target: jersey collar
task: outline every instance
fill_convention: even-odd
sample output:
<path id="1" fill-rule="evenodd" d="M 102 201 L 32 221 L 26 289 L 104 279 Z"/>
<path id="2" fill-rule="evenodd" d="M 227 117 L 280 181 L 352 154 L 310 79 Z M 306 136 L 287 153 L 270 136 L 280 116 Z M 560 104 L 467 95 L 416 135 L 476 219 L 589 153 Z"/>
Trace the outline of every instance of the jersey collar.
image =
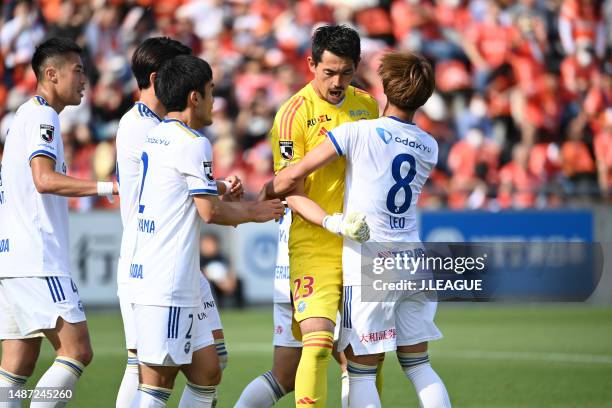
<path id="1" fill-rule="evenodd" d="M 35 95 L 34 98 L 35 102 L 39 105 L 44 106 L 50 106 L 48 102 L 47 102 L 45 98 L 39 95 Z"/>
<path id="2" fill-rule="evenodd" d="M 135 103 L 136 108 L 137 107 L 138 111 L 141 116 L 147 116 L 156 119 L 161 122 L 162 120 L 152 109 L 148 107 L 145 103 L 139 101 Z"/>
<path id="3" fill-rule="evenodd" d="M 389 118 L 404 124 L 415 125 L 414 122 L 411 122 L 405 121 L 395 116 L 391 115 L 390 116 L 386 116 Z"/>
<path id="4" fill-rule="evenodd" d="M 181 128 L 186 131 L 190 132 L 192 136 L 197 137 L 202 137 L 203 135 L 199 132 L 191 128 L 179 119 L 163 119 L 162 123 L 169 123 L 173 122 L 175 123 Z"/>

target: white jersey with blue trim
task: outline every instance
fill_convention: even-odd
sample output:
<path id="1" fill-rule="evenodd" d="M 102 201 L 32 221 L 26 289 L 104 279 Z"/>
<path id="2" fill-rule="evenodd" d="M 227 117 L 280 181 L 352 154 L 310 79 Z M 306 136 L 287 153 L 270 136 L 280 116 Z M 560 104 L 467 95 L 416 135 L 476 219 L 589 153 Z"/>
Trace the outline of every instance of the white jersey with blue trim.
<path id="1" fill-rule="evenodd" d="M 208 139 L 178 120 L 167 119 L 150 131 L 146 136 L 141 155 L 141 165 L 136 222 L 127 226 L 137 230 L 133 256 L 129 265 L 128 282 L 122 298 L 134 304 L 182 307 L 197 307 L 200 302 L 199 238 L 201 223 L 193 197 L 195 195 L 218 195 L 212 172 L 212 149 Z"/>
<path id="2" fill-rule="evenodd" d="M 438 154 L 438 146 L 435 139 L 412 123 L 405 122 L 395 117 L 382 117 L 377 119 L 346 123 L 329 132 L 328 135 L 338 154 L 346 156 L 347 162 L 344 205 L 344 213 L 361 212 L 365 214 L 370 230 L 370 242 L 420 242 L 417 228 L 416 205 L 423 186 L 437 162 Z M 344 238 L 343 259 L 344 285 L 360 285 L 360 244 Z"/>
<path id="3" fill-rule="evenodd" d="M 67 198 L 52 194 L 39 194 L 34 184 L 30 164 L 33 157 L 42 156 L 52 159 L 55 163 L 55 171 L 66 174 L 66 167 L 58 114 L 41 96 L 35 96 L 19 107 L 7 134 L 0 171 L 0 277 L 26 277 L 59 276 L 70 277 L 68 250 L 68 207 Z"/>
<path id="4" fill-rule="evenodd" d="M 137 222 L 138 206 L 138 194 L 141 180 L 140 171 L 143 148 L 147 133 L 160 123 L 161 119 L 145 104 L 138 101 L 120 120 L 116 138 L 117 158 L 117 174 L 119 185 L 121 219 L 124 229 L 122 239 L 117 275 L 118 295 L 121 296 L 127 282 L 129 274 L 129 261 L 133 253 L 136 231 L 136 226 L 127 227 Z"/>
<path id="5" fill-rule="evenodd" d="M 292 213 L 289 208 L 285 208 L 285 212 L 283 216 L 279 221 L 279 226 L 277 250 L 277 257 L 275 270 L 273 303 L 290 303 L 289 262 L 289 251 L 288 246 L 289 232 L 292 221 Z"/>

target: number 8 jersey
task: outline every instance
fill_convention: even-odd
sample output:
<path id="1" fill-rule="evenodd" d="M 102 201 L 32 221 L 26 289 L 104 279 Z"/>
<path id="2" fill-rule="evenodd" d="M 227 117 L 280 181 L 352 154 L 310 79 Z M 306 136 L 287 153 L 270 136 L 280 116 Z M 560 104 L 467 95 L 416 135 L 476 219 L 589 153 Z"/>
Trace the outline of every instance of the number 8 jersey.
<path id="1" fill-rule="evenodd" d="M 212 151 L 210 143 L 205 137 L 178 120 L 164 120 L 161 124 L 149 131 L 145 139 L 141 156 L 141 178 L 138 199 L 138 215 L 128 228 L 136 229 L 136 242 L 129 269 L 129 277 L 125 297 L 128 302 L 145 305 L 184 307 L 197 307 L 200 302 L 199 238 L 201 223 L 193 197 L 195 195 L 218 195 L 212 172 Z"/>
<path id="2" fill-rule="evenodd" d="M 415 125 L 391 116 L 377 119 L 346 123 L 329 132 L 328 135 L 339 155 L 346 156 L 347 161 L 344 206 L 344 213 L 363 212 L 366 216 L 371 232 L 370 242 L 420 242 L 417 229 L 416 206 L 420 192 L 437 161 L 438 155 L 438 146 L 435 139 Z M 358 243 L 345 238 L 343 250 L 344 285 L 360 285 L 360 247 Z"/>

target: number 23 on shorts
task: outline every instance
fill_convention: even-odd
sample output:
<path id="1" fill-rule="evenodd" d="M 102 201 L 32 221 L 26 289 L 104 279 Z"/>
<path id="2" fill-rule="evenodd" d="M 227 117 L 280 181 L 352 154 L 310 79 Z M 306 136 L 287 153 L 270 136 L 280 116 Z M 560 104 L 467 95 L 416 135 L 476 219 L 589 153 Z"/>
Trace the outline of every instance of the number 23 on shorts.
<path id="1" fill-rule="evenodd" d="M 308 297 L 312 295 L 314 291 L 313 285 L 315 280 L 312 276 L 303 276 L 305 277 L 295 279 L 294 282 L 295 288 L 294 301 L 299 299 Z M 302 290 L 302 293 L 299 292 Z"/>

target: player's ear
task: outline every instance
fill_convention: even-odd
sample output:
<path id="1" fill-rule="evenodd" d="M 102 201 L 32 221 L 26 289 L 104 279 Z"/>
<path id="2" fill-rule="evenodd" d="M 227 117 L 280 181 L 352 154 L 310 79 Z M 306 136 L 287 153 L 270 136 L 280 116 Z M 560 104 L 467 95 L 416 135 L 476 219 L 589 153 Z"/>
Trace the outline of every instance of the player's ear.
<path id="1" fill-rule="evenodd" d="M 57 84 L 58 78 L 58 71 L 56 67 L 49 65 L 43 69 L 43 76 L 45 80 L 54 84 Z"/>
<path id="2" fill-rule="evenodd" d="M 194 90 L 193 90 L 189 92 L 188 99 L 188 103 L 192 105 L 197 106 L 199 102 L 200 98 L 200 96 L 198 92 Z"/>
<path id="3" fill-rule="evenodd" d="M 307 59 L 310 71 L 311 72 L 314 74 L 316 69 L 316 63 L 312 57 L 313 56 L 308 56 Z"/>
<path id="4" fill-rule="evenodd" d="M 154 86 L 155 80 L 157 76 L 157 72 L 152 72 L 154 73 L 151 73 L 149 78 L 150 82 L 151 85 Z"/>

